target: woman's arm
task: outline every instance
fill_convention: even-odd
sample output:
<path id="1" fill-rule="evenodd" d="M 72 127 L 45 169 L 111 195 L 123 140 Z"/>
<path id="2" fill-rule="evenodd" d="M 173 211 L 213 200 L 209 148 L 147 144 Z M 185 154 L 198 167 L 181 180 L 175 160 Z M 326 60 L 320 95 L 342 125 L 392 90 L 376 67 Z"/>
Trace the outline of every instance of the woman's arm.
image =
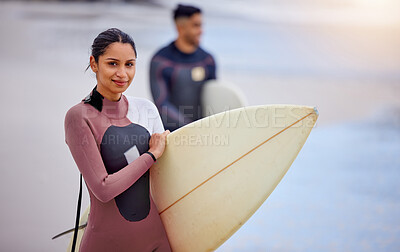
<path id="1" fill-rule="evenodd" d="M 75 110 L 70 110 L 67 114 L 65 120 L 65 132 L 66 142 L 76 163 L 88 186 L 98 200 L 105 203 L 111 200 L 123 192 L 136 182 L 151 166 L 154 162 L 151 156 L 145 153 L 129 164 L 117 172 L 109 175 L 107 172 L 103 162 L 93 134 L 84 118 Z"/>

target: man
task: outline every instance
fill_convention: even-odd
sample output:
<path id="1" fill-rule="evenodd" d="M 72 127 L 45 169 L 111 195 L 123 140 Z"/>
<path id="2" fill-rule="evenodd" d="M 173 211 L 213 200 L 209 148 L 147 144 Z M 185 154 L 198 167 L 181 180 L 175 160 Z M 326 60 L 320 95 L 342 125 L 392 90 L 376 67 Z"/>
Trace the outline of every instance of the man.
<path id="1" fill-rule="evenodd" d="M 192 6 L 178 5 L 174 12 L 174 19 L 178 35 L 177 39 L 157 52 L 153 57 L 151 61 L 150 72 L 150 82 L 153 98 L 162 118 L 165 129 L 172 131 L 191 122 L 201 118 L 202 114 L 200 100 L 202 87 L 207 80 L 216 79 L 216 68 L 214 58 L 199 46 L 202 33 L 202 17 L 200 9 Z"/>

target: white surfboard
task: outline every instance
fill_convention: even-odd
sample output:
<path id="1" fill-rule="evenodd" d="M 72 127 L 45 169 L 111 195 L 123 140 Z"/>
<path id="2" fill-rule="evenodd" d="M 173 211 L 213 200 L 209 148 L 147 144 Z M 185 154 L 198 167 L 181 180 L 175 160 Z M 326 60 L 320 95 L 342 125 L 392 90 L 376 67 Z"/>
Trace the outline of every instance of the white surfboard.
<path id="1" fill-rule="evenodd" d="M 216 249 L 241 227 L 261 205 L 265 201 L 281 180 L 298 154 L 315 124 L 319 113 L 311 107 L 287 105 L 249 107 L 228 111 L 204 118 L 183 127 L 173 132 L 168 136 L 167 146 L 163 155 L 151 169 L 151 191 L 167 233 L 173 251 L 211 251 Z M 81 225 L 87 220 L 88 208 L 81 217 Z M 84 229 L 78 232 L 78 248 Z"/>
<path id="2" fill-rule="evenodd" d="M 258 106 L 232 110 L 208 117 L 185 126 L 175 131 L 168 136 L 167 148 L 162 156 L 151 169 L 151 184 L 152 194 L 167 232 L 173 251 L 211 251 L 216 249 L 241 227 L 262 204 L 276 187 L 291 165 L 305 142 L 317 119 L 317 111 L 311 107 L 284 105 Z"/>
<path id="3" fill-rule="evenodd" d="M 203 117 L 205 117 L 216 114 L 222 112 L 246 106 L 247 103 L 245 97 L 240 89 L 234 85 L 230 83 L 225 82 L 218 80 L 210 80 L 205 83 L 202 91 L 201 100 L 202 107 Z"/>

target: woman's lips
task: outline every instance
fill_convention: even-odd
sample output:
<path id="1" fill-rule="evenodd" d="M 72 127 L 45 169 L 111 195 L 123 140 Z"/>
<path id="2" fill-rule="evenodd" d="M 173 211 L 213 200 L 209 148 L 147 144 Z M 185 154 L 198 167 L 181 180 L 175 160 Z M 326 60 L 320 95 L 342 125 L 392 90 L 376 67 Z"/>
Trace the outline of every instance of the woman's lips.
<path id="1" fill-rule="evenodd" d="M 113 82 L 119 86 L 123 86 L 127 84 L 129 82 L 125 81 L 113 80 Z"/>

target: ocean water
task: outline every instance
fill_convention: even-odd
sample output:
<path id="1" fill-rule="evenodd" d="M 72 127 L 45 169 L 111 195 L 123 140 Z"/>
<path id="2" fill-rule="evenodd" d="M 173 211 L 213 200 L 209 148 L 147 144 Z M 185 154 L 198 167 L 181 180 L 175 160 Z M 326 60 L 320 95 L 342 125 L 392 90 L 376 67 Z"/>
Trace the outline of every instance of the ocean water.
<path id="1" fill-rule="evenodd" d="M 203 47 L 213 53 L 218 63 L 218 77 L 239 87 L 247 98 L 249 105 L 276 103 L 291 103 L 318 106 L 320 113 L 318 123 L 290 170 L 269 198 L 249 221 L 217 251 L 399 251 L 400 220 L 398 215 L 400 204 L 399 172 L 400 128 L 400 50 L 400 34 L 396 1 L 313 1 L 309 0 L 261 1 L 211 1 L 207 0 L 200 3 L 204 10 L 204 26 Z M 129 4 L 118 3 L 18 2 L 0 2 L 0 55 L 3 95 L 0 106 L 3 122 L 0 126 L 0 154 L 2 171 L 0 221 L 1 242 L 3 251 L 65 251 L 70 237 L 49 240 L 53 235 L 73 226 L 78 189 L 79 174 L 64 140 L 63 122 L 66 111 L 88 94 L 95 84 L 95 77 L 89 72 L 85 72 L 89 56 L 89 48 L 95 36 L 108 27 L 118 27 L 132 35 L 136 41 L 139 54 L 136 77 L 127 94 L 151 99 L 148 83 L 148 64 L 153 53 L 161 46 L 170 42 L 176 36 L 170 15 L 176 1 L 162 0 Z M 84 208 L 88 203 L 88 195 L 84 194 Z"/>
<path id="2" fill-rule="evenodd" d="M 400 175 L 400 124 L 398 110 L 393 115 L 395 119 L 385 119 L 381 117 L 371 118 L 367 121 L 341 124 L 330 127 L 315 128 L 287 174 L 272 194 L 251 219 L 226 243 L 217 251 L 398 251 L 400 247 L 399 237 L 400 233 L 400 186 L 398 182 Z"/>

